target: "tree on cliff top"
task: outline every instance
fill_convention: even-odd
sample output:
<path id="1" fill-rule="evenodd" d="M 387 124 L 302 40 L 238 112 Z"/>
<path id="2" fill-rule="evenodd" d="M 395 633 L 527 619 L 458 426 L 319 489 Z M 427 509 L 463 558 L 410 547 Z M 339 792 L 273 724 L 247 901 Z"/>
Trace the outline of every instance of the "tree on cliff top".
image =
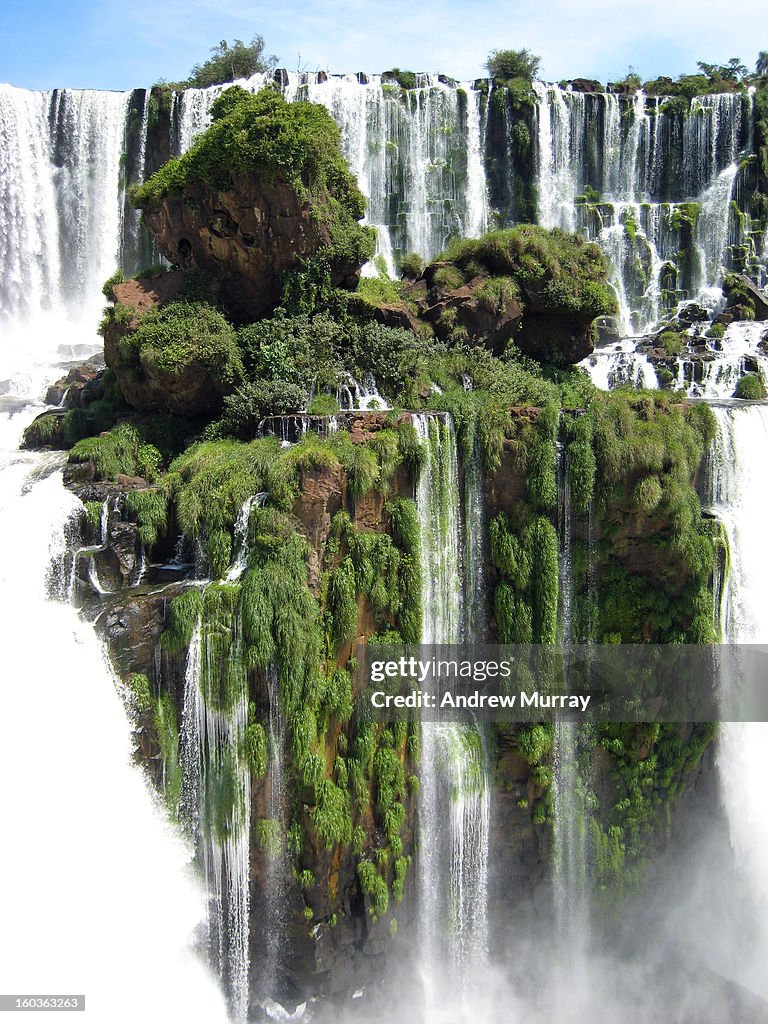
<path id="1" fill-rule="evenodd" d="M 768 51 L 760 51 L 756 64 L 756 72 L 758 76 L 764 77 L 768 77 Z"/>
<path id="2" fill-rule="evenodd" d="M 247 78 L 258 72 L 266 72 L 274 68 L 277 61 L 276 56 L 264 57 L 264 38 L 256 33 L 248 45 L 236 38 L 231 45 L 224 39 L 211 49 L 212 56 L 206 61 L 193 67 L 189 77 L 184 84 L 189 87 L 201 88 L 233 81 L 242 78 Z"/>
<path id="3" fill-rule="evenodd" d="M 531 53 L 528 49 L 514 50 L 501 50 L 495 49 L 490 52 L 484 66 L 488 71 L 491 78 L 507 79 L 521 78 L 531 82 L 536 75 L 540 66 L 541 58 Z"/>

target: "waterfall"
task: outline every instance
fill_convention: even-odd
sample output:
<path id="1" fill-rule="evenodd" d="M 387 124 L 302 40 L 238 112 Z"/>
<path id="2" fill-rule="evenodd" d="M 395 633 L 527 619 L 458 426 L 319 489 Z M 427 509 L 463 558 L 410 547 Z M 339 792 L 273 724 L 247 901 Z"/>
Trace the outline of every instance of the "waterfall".
<path id="1" fill-rule="evenodd" d="M 226 576 L 227 582 L 235 582 L 240 578 L 247 567 L 250 550 L 249 537 L 249 531 L 250 515 L 253 508 L 263 506 L 268 496 L 267 492 L 260 492 L 245 500 L 235 524 L 234 535 L 234 549 L 236 553 L 234 561 Z"/>
<path id="2" fill-rule="evenodd" d="M 535 83 L 536 186 L 539 224 L 578 231 L 602 245 L 610 263 L 610 279 L 618 296 L 621 331 L 626 336 L 645 333 L 681 300 L 700 297 L 721 284 L 724 269 L 730 265 L 734 229 L 731 202 L 740 172 L 739 159 L 752 150 L 751 117 L 745 119 L 743 97 L 737 93 L 694 98 L 690 113 L 684 116 L 667 107 L 661 97 L 647 97 L 640 89 L 631 97 L 573 92 L 569 88 Z"/>
<path id="3" fill-rule="evenodd" d="M 367 221 L 378 226 L 380 236 L 389 236 L 383 247 L 399 255 L 415 250 L 427 259 L 435 256 L 453 235 L 470 237 L 483 233 L 488 217 L 483 150 L 483 129 L 478 92 L 467 82 L 455 87 L 441 83 L 436 76 L 421 76 L 417 89 L 404 90 L 371 74 L 362 84 L 356 75 L 336 76 L 288 74 L 286 95 L 324 104 L 340 126 L 343 152 L 368 202 Z"/>
<path id="4" fill-rule="evenodd" d="M 85 992 L 93 1019 L 129 1024 L 141 1018 L 150 1003 L 159 1020 L 226 1024 L 227 1014 L 215 980 L 193 952 L 192 937 L 205 919 L 204 898 L 189 876 L 190 849 L 169 824 L 142 773 L 134 766 L 131 728 L 107 654 L 90 623 L 83 622 L 67 601 L 68 574 L 51 570 L 51 564 L 70 563 L 75 520 L 82 515 L 80 502 L 62 485 L 62 455 L 18 451 L 17 444 L 23 430 L 39 410 L 37 380 L 55 378 L 60 369 L 55 361 L 46 367 L 41 362 L 33 375 L 22 369 L 7 385 L 17 402 L 0 413 L 0 609 L 4 630 L 3 715 L 8 724 L 0 749 L 0 807 L 8 838 L 0 851 L 0 868 L 5 879 L 0 957 L 3 977 L 22 991 Z M 56 584 L 56 601 L 48 593 L 47 579 Z"/>
<path id="5" fill-rule="evenodd" d="M 554 829 L 554 894 L 556 923 L 561 944 L 561 952 L 570 959 L 585 952 L 589 926 L 587 888 L 586 820 L 583 787 L 578 759 L 579 730 L 575 723 L 558 719 L 555 723 L 554 752 Z M 558 447 L 559 605 L 559 625 L 561 644 L 566 647 L 573 642 L 573 544 L 572 506 L 566 448 L 560 443 Z"/>
<path id="6" fill-rule="evenodd" d="M 490 798 L 482 740 L 476 729 L 451 723 L 421 723 L 420 847 L 419 852 L 421 922 L 421 952 L 428 1011 L 432 1011 L 439 1001 L 433 972 L 442 951 L 446 917 L 450 923 L 448 945 L 455 964 L 464 970 L 482 961 L 487 951 L 487 893 Z M 446 414 L 414 415 L 414 425 L 429 455 L 418 480 L 417 503 L 421 527 L 423 632 L 423 644 L 457 643 L 464 637 L 458 459 L 452 421 Z M 449 893 L 441 891 L 439 880 L 448 876 Z"/>
<path id="7" fill-rule="evenodd" d="M 229 708 L 217 707 L 211 689 L 218 689 L 218 677 L 222 670 L 215 623 L 208 623 L 205 611 L 194 632 L 187 653 L 181 731 L 182 808 L 185 824 L 195 839 L 208 895 L 208 932 L 209 946 L 219 973 L 227 984 L 232 1018 L 237 1024 L 246 1021 L 249 1001 L 250 811 L 250 772 L 243 754 L 248 714 L 247 686 L 244 678 L 229 682 L 237 688 Z"/>
<path id="8" fill-rule="evenodd" d="M 723 170 L 701 196 L 701 212 L 697 222 L 697 243 L 703 256 L 702 275 L 699 280 L 699 290 L 721 283 L 726 261 L 726 248 L 730 215 L 730 203 L 738 167 L 735 161 Z"/>
<path id="9" fill-rule="evenodd" d="M 0 84 L 0 322 L 4 336 L 0 359 L 0 395 L 40 396 L 66 360 L 85 359 L 102 347 L 95 334 L 102 303 L 101 284 L 116 269 L 120 248 L 123 202 L 120 167 L 125 140 L 126 115 L 131 94 L 84 91 L 29 92 Z"/>
<path id="10" fill-rule="evenodd" d="M 764 622 L 768 599 L 768 560 L 763 537 L 767 497 L 763 455 L 768 444 L 768 405 L 758 404 L 747 406 L 713 406 L 719 428 L 711 456 L 710 501 L 727 530 L 730 550 L 730 570 L 724 597 L 723 631 L 726 642 L 738 644 L 766 643 L 768 636 Z M 743 924 L 746 932 L 756 931 L 749 952 L 740 964 L 738 980 L 768 999 L 768 989 L 764 967 L 768 953 L 768 816 L 765 811 L 764 779 L 768 776 L 768 723 L 733 723 L 723 722 L 720 727 L 717 759 L 723 800 L 736 862 L 749 884 L 754 920 Z"/>
<path id="11" fill-rule="evenodd" d="M 558 87 L 548 87 L 536 81 L 534 88 L 537 99 L 536 113 L 537 125 L 537 172 L 538 222 L 546 227 L 560 227 L 571 232 L 575 226 L 574 200 L 578 190 L 577 174 L 578 168 L 571 145 L 571 119 L 563 90 Z M 576 94 L 568 94 L 571 99 Z"/>
<path id="12" fill-rule="evenodd" d="M 473 446 L 465 465 L 464 488 L 464 522 L 465 580 L 466 636 L 471 643 L 487 643 L 488 629 L 488 598 L 486 572 L 488 563 L 487 540 L 487 521 L 483 482 L 482 455 L 479 440 L 476 436 Z"/>

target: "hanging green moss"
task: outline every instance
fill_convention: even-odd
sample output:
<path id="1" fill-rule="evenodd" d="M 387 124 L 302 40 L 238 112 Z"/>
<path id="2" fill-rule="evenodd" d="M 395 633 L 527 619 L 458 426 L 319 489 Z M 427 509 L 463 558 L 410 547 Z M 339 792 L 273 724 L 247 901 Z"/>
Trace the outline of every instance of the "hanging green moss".
<path id="1" fill-rule="evenodd" d="M 587 512 L 593 500 L 597 467 L 592 441 L 593 435 L 593 421 L 590 416 L 584 415 L 573 417 L 565 415 L 563 419 L 563 431 L 567 441 L 567 468 L 574 511 L 579 515 Z"/>
<path id="2" fill-rule="evenodd" d="M 152 707 L 151 687 L 149 679 L 146 675 L 139 673 L 133 673 L 128 679 L 127 684 L 132 696 L 136 710 L 140 713 L 148 711 Z"/>
<path id="3" fill-rule="evenodd" d="M 202 613 L 203 597 L 199 589 L 192 587 L 171 601 L 168 616 L 168 624 L 161 637 L 161 645 L 166 649 L 174 653 L 180 653 L 188 647 L 191 641 L 193 633 Z"/>
<path id="4" fill-rule="evenodd" d="M 375 865 L 371 861 L 363 860 L 358 863 L 357 870 L 361 891 L 370 898 L 372 903 L 371 912 L 379 916 L 387 912 L 389 904 L 389 891 L 386 881 L 378 872 Z"/>
<path id="5" fill-rule="evenodd" d="M 151 482 L 157 478 L 162 460 L 161 453 L 152 445 L 145 442 L 137 428 L 124 421 L 110 431 L 97 437 L 85 438 L 74 445 L 69 454 L 69 462 L 74 463 L 92 462 L 98 480 L 115 480 L 118 475 L 139 476 Z"/>
<path id="6" fill-rule="evenodd" d="M 89 525 L 94 532 L 100 534 L 103 506 L 101 502 L 95 501 L 89 501 L 84 503 L 85 512 Z"/>
<path id="7" fill-rule="evenodd" d="M 349 793 L 338 786 L 328 777 L 321 779 L 316 786 L 316 804 L 310 811 L 310 818 L 317 835 L 328 849 L 337 844 L 346 846 L 351 842 L 352 828 Z"/>
<path id="8" fill-rule="evenodd" d="M 237 703 L 247 699 L 248 690 L 245 661 L 241 646 L 237 641 L 240 631 L 240 586 L 222 583 L 211 583 L 204 590 L 201 620 L 201 662 L 200 685 L 204 700 L 207 707 L 227 712 Z"/>
<path id="9" fill-rule="evenodd" d="M 282 850 L 284 839 L 282 825 L 278 818 L 257 818 L 252 823 L 252 828 L 255 844 L 260 849 L 270 858 L 275 858 L 279 856 Z"/>
<path id="10" fill-rule="evenodd" d="M 179 726 L 177 709 L 169 693 L 162 693 L 155 702 L 154 723 L 163 765 L 164 796 L 170 812 L 174 818 L 178 813 L 181 794 L 182 774 L 179 759 Z"/>
<path id="11" fill-rule="evenodd" d="M 261 723 L 253 720 L 255 716 L 254 704 L 250 704 L 249 722 L 246 727 L 244 743 L 245 747 L 244 754 L 253 778 L 261 778 L 266 774 L 268 765 L 268 750 L 266 733 Z"/>
<path id="12" fill-rule="evenodd" d="M 556 405 L 550 404 L 543 409 L 536 419 L 533 429 L 535 439 L 527 448 L 526 485 L 529 500 L 534 509 L 541 511 L 549 511 L 555 508 L 557 503 L 557 453 L 558 411 Z"/>
<path id="13" fill-rule="evenodd" d="M 168 499 L 166 494 L 160 490 L 135 490 L 128 493 L 125 499 L 125 507 L 128 513 L 136 517 L 139 525 L 139 536 L 142 543 L 147 547 L 152 547 L 165 532 L 168 525 Z"/>
<path id="14" fill-rule="evenodd" d="M 228 531 L 219 528 L 212 530 L 206 538 L 205 545 L 206 556 L 208 561 L 209 573 L 212 579 L 221 579 L 225 576 L 231 560 L 232 550 L 232 538 Z"/>
<path id="15" fill-rule="evenodd" d="M 494 596 L 494 604 L 500 641 L 504 643 L 555 643 L 557 631 L 558 571 L 558 545 L 556 532 L 550 521 L 542 517 L 531 518 L 517 534 L 509 518 L 503 512 L 491 522 L 489 531 L 491 561 L 502 577 Z"/>
<path id="16" fill-rule="evenodd" d="M 353 697 L 352 680 L 349 672 L 342 669 L 335 669 L 326 677 L 321 700 L 321 709 L 326 715 L 335 718 L 337 722 L 344 724 L 351 718 L 353 711 Z"/>
<path id="17" fill-rule="evenodd" d="M 328 590 L 328 602 L 332 625 L 332 636 L 339 645 L 354 638 L 357 630 L 358 612 L 356 592 L 355 570 L 350 558 L 346 558 L 341 563 L 330 575 Z"/>

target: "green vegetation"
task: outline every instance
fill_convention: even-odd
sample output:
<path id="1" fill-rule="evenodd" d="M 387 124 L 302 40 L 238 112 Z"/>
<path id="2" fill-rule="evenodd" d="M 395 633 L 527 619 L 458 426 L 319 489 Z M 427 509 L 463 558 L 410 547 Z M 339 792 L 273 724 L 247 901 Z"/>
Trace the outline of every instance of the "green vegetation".
<path id="1" fill-rule="evenodd" d="M 118 475 L 139 476 L 150 482 L 157 478 L 162 459 L 161 454 L 155 446 L 145 442 L 138 429 L 128 422 L 123 422 L 107 433 L 97 437 L 85 438 L 74 445 L 70 452 L 69 461 L 73 463 L 92 462 L 99 479 L 115 480 Z"/>
<path id="2" fill-rule="evenodd" d="M 190 368 L 202 368 L 213 378 L 218 388 L 230 391 L 241 378 L 243 373 L 242 362 L 234 331 L 220 312 L 207 303 L 180 301 L 161 307 L 154 307 L 135 319 L 136 326 L 123 333 L 118 343 L 121 361 L 148 375 L 162 375 L 175 376 Z M 117 307 L 109 313 L 107 323 L 115 321 L 123 307 Z"/>
<path id="3" fill-rule="evenodd" d="M 738 379 L 733 395 L 733 398 L 751 400 L 764 400 L 768 395 L 764 378 L 761 373 L 747 373 Z"/>
<path id="4" fill-rule="evenodd" d="M 146 675 L 137 673 L 133 673 L 127 680 L 127 685 L 131 693 L 136 711 L 141 714 L 149 710 L 152 705 L 151 687 L 150 682 Z"/>
<path id="5" fill-rule="evenodd" d="M 540 66 L 541 58 L 533 54 L 528 49 L 514 50 L 502 50 L 494 49 L 489 54 L 484 65 L 491 78 L 508 79 L 521 79 L 530 82 L 535 78 Z"/>
<path id="6" fill-rule="evenodd" d="M 412 252 L 402 256 L 399 263 L 400 274 L 405 278 L 418 279 L 423 273 L 425 266 L 423 258 L 417 253 Z"/>
<path id="7" fill-rule="evenodd" d="M 441 257 L 454 263 L 463 272 L 465 280 L 479 272 L 495 277 L 511 277 L 522 291 L 524 306 L 527 288 L 536 295 L 540 308 L 560 309 L 594 318 L 615 311 L 615 300 L 607 283 L 607 264 L 599 246 L 557 229 L 548 230 L 534 225 L 522 225 L 486 235 L 479 239 L 455 241 Z"/>
<path id="8" fill-rule="evenodd" d="M 661 349 L 667 356 L 680 356 L 687 347 L 686 339 L 684 335 L 674 331 L 664 331 L 658 337 L 655 343 L 657 348 Z"/>
<path id="9" fill-rule="evenodd" d="M 381 76 L 382 82 L 392 82 L 396 83 L 403 89 L 408 90 L 417 88 L 418 84 L 418 75 L 411 71 L 403 71 L 398 68 L 394 68 L 390 70 L 383 72 Z"/>
<path id="10" fill-rule="evenodd" d="M 261 35 L 255 34 L 248 45 L 238 38 L 230 44 L 224 39 L 211 49 L 211 57 L 203 63 L 194 66 L 187 80 L 179 85 L 183 87 L 202 88 L 250 77 L 258 72 L 268 72 L 276 65 L 276 57 L 264 57 L 264 40 Z"/>

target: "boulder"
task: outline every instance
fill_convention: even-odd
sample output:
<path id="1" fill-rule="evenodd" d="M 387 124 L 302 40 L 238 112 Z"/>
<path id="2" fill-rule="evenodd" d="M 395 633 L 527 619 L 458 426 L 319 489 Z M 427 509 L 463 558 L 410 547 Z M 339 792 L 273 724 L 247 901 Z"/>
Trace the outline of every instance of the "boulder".
<path id="1" fill-rule="evenodd" d="M 486 346 L 495 354 L 501 354 L 509 341 L 516 333 L 521 323 L 522 311 L 517 299 L 511 295 L 496 302 L 491 302 L 481 293 L 486 280 L 479 276 L 468 283 L 452 290 L 433 289 L 423 313 L 425 319 L 433 325 L 436 335 L 445 341 L 456 328 L 463 328 L 472 342 Z M 435 268 L 428 268 L 433 277 Z"/>
<path id="2" fill-rule="evenodd" d="M 678 313 L 676 318 L 678 322 L 686 327 L 692 326 L 692 324 L 709 320 L 709 313 L 703 306 L 695 302 L 689 302 Z"/>
<path id="3" fill-rule="evenodd" d="M 180 271 L 171 271 L 149 278 L 135 278 L 113 285 L 112 289 L 115 303 L 134 309 L 140 314 L 155 306 L 168 304 L 178 298 L 187 279 L 187 275 Z"/>
<path id="4" fill-rule="evenodd" d="M 737 274 L 727 274 L 723 286 L 723 290 L 726 296 L 728 312 L 733 315 L 735 319 L 745 319 L 768 320 L 768 295 L 762 291 L 746 276 Z M 754 317 L 749 316 L 749 311 L 745 312 L 744 306 L 754 308 Z"/>
<path id="5" fill-rule="evenodd" d="M 569 82 L 572 92 L 589 93 L 599 93 L 604 91 L 602 85 L 599 81 L 579 78 L 573 80 Z"/>
<path id="6" fill-rule="evenodd" d="M 229 190 L 216 190 L 205 184 L 189 184 L 182 195 L 167 195 L 145 210 L 144 216 L 161 252 L 172 264 L 185 269 L 198 268 L 218 282 L 220 301 L 234 320 L 243 323 L 252 321 L 271 312 L 278 305 L 282 293 L 284 273 L 296 266 L 297 260 L 310 257 L 331 242 L 328 220 L 318 215 L 318 203 L 301 199 L 293 185 L 281 180 L 270 182 L 255 175 L 236 179 Z M 341 260 L 331 266 L 332 285 L 341 286 L 359 270 L 359 265 Z"/>
<path id="7" fill-rule="evenodd" d="M 101 396 L 96 394 L 103 371 L 103 361 L 98 359 L 91 359 L 84 363 L 71 368 L 67 374 L 58 380 L 48 388 L 45 397 L 46 404 L 57 406 L 63 404 L 67 409 L 81 406 Z"/>

